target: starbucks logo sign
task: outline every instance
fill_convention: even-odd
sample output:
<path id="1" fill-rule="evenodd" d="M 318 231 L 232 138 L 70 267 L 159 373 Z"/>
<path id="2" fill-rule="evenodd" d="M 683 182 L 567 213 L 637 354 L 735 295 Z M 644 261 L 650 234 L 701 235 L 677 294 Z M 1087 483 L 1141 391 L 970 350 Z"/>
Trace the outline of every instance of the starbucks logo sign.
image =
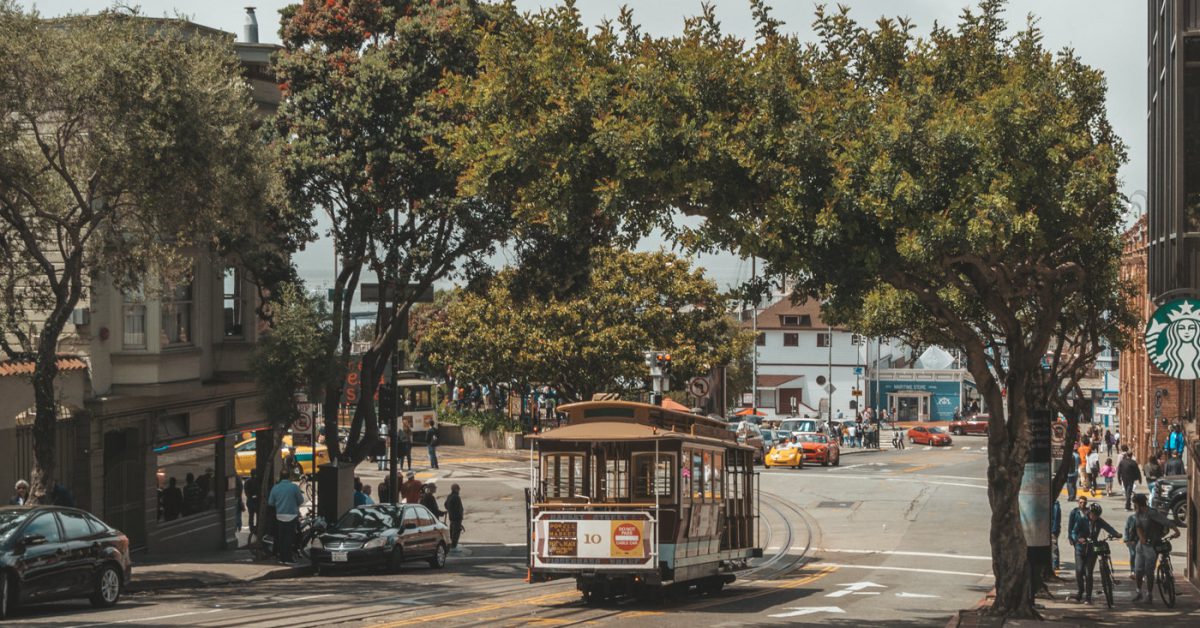
<path id="1" fill-rule="evenodd" d="M 1145 335 L 1145 342 L 1149 359 L 1159 370 L 1171 377 L 1186 380 L 1200 379 L 1200 301 L 1189 299 L 1178 299 L 1165 304 L 1156 310 L 1147 324 Z"/>

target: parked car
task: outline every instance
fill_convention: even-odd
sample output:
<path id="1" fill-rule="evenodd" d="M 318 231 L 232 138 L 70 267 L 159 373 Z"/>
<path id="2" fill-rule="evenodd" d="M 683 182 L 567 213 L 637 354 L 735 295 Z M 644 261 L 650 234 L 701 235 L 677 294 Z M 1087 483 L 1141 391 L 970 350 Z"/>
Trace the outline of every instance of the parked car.
<path id="1" fill-rule="evenodd" d="M 804 463 L 803 451 L 801 446 L 790 444 L 778 444 L 771 448 L 764 460 L 765 467 L 783 467 L 802 468 Z"/>
<path id="2" fill-rule="evenodd" d="M 249 438 L 238 443 L 235 447 L 235 467 L 238 475 L 244 477 L 249 476 L 256 465 L 256 454 L 257 439 Z M 295 447 L 295 456 L 297 465 L 301 472 L 307 475 L 315 473 L 315 468 L 313 464 L 314 448 L 306 445 Z M 330 459 L 327 446 L 323 444 L 317 444 L 315 448 L 316 454 L 316 467 L 328 463 Z M 287 460 L 293 442 L 292 436 L 286 434 L 283 438 L 280 454 L 281 460 Z"/>
<path id="3" fill-rule="evenodd" d="M 107 525 L 89 513 L 73 508 L 46 506 L 0 506 L 0 619 L 5 619 L 16 605 L 71 598 L 88 598 L 95 607 L 110 607 L 116 604 L 132 576 L 128 537 Z"/>
<path id="4" fill-rule="evenodd" d="M 310 547 L 310 557 L 318 571 L 332 567 L 351 566 L 384 567 L 393 572 L 399 571 L 403 562 L 422 559 L 434 568 L 444 567 L 450 543 L 449 527 L 440 521 L 424 506 L 411 504 L 380 504 L 349 509 L 330 529 L 316 539 Z"/>
<path id="5" fill-rule="evenodd" d="M 815 462 L 825 466 L 832 465 L 837 467 L 840 463 L 840 446 L 826 434 L 820 433 L 801 433 L 796 435 L 798 445 L 802 451 L 805 462 Z"/>
<path id="6" fill-rule="evenodd" d="M 941 427 L 934 427 L 916 426 L 909 429 L 907 433 L 910 443 L 937 446 L 948 446 L 952 444 L 952 438 Z"/>
<path id="7" fill-rule="evenodd" d="M 730 429 L 736 433 L 738 442 L 756 448 L 756 453 L 754 459 L 755 464 L 763 461 L 766 451 L 766 442 L 763 437 L 761 428 L 757 425 L 746 421 L 730 422 Z"/>
<path id="8" fill-rule="evenodd" d="M 1179 525 L 1187 526 L 1188 475 L 1174 475 L 1160 478 L 1155 485 L 1156 493 L 1152 500 L 1154 507 L 1161 512 L 1174 518 Z"/>
<path id="9" fill-rule="evenodd" d="M 983 414 L 977 414 L 952 421 L 949 425 L 949 431 L 953 434 L 959 435 L 972 434 L 987 434 L 990 415 L 985 413 Z"/>
<path id="10" fill-rule="evenodd" d="M 790 418 L 782 420 L 779 426 L 778 431 L 782 432 L 785 437 L 793 434 L 819 431 L 818 422 L 816 419 L 806 419 Z"/>
<path id="11" fill-rule="evenodd" d="M 763 460 L 765 460 L 765 456 L 781 437 L 776 430 L 768 428 L 764 428 L 760 430 L 763 442 L 762 449 Z"/>

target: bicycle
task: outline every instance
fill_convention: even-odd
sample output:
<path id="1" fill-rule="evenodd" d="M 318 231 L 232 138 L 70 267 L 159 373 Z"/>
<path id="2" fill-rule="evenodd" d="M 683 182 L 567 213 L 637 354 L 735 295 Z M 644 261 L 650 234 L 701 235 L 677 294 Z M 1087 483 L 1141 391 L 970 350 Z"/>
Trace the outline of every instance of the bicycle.
<path id="1" fill-rule="evenodd" d="M 1155 548 L 1159 558 L 1155 577 L 1158 591 L 1163 602 L 1169 608 L 1174 608 L 1176 601 L 1176 593 L 1170 556 L 1172 548 L 1169 540 L 1162 540 Z"/>
<path id="2" fill-rule="evenodd" d="M 1101 585 L 1105 596 L 1106 603 L 1109 608 L 1113 608 L 1113 590 L 1115 583 L 1113 576 L 1113 568 L 1111 560 L 1111 552 L 1109 546 L 1108 541 L 1121 538 L 1117 536 L 1110 536 L 1103 540 L 1091 541 L 1092 550 L 1096 555 L 1098 559 L 1100 570 Z"/>

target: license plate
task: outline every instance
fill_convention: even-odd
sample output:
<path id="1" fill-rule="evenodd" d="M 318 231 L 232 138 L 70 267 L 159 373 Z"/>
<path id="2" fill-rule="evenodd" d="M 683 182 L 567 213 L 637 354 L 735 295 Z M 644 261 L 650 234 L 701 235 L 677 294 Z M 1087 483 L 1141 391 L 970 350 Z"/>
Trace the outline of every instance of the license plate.
<path id="1" fill-rule="evenodd" d="M 348 562 L 348 553 L 343 551 L 343 552 L 331 552 L 331 558 L 333 562 Z"/>

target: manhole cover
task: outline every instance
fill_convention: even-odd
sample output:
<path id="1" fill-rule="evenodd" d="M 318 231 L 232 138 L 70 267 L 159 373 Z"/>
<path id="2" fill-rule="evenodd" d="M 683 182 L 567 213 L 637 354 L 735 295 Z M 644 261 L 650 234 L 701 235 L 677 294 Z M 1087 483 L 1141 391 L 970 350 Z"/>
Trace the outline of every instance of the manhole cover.
<path id="1" fill-rule="evenodd" d="M 818 503 L 817 508 L 851 508 L 860 502 L 852 501 L 826 501 Z"/>

